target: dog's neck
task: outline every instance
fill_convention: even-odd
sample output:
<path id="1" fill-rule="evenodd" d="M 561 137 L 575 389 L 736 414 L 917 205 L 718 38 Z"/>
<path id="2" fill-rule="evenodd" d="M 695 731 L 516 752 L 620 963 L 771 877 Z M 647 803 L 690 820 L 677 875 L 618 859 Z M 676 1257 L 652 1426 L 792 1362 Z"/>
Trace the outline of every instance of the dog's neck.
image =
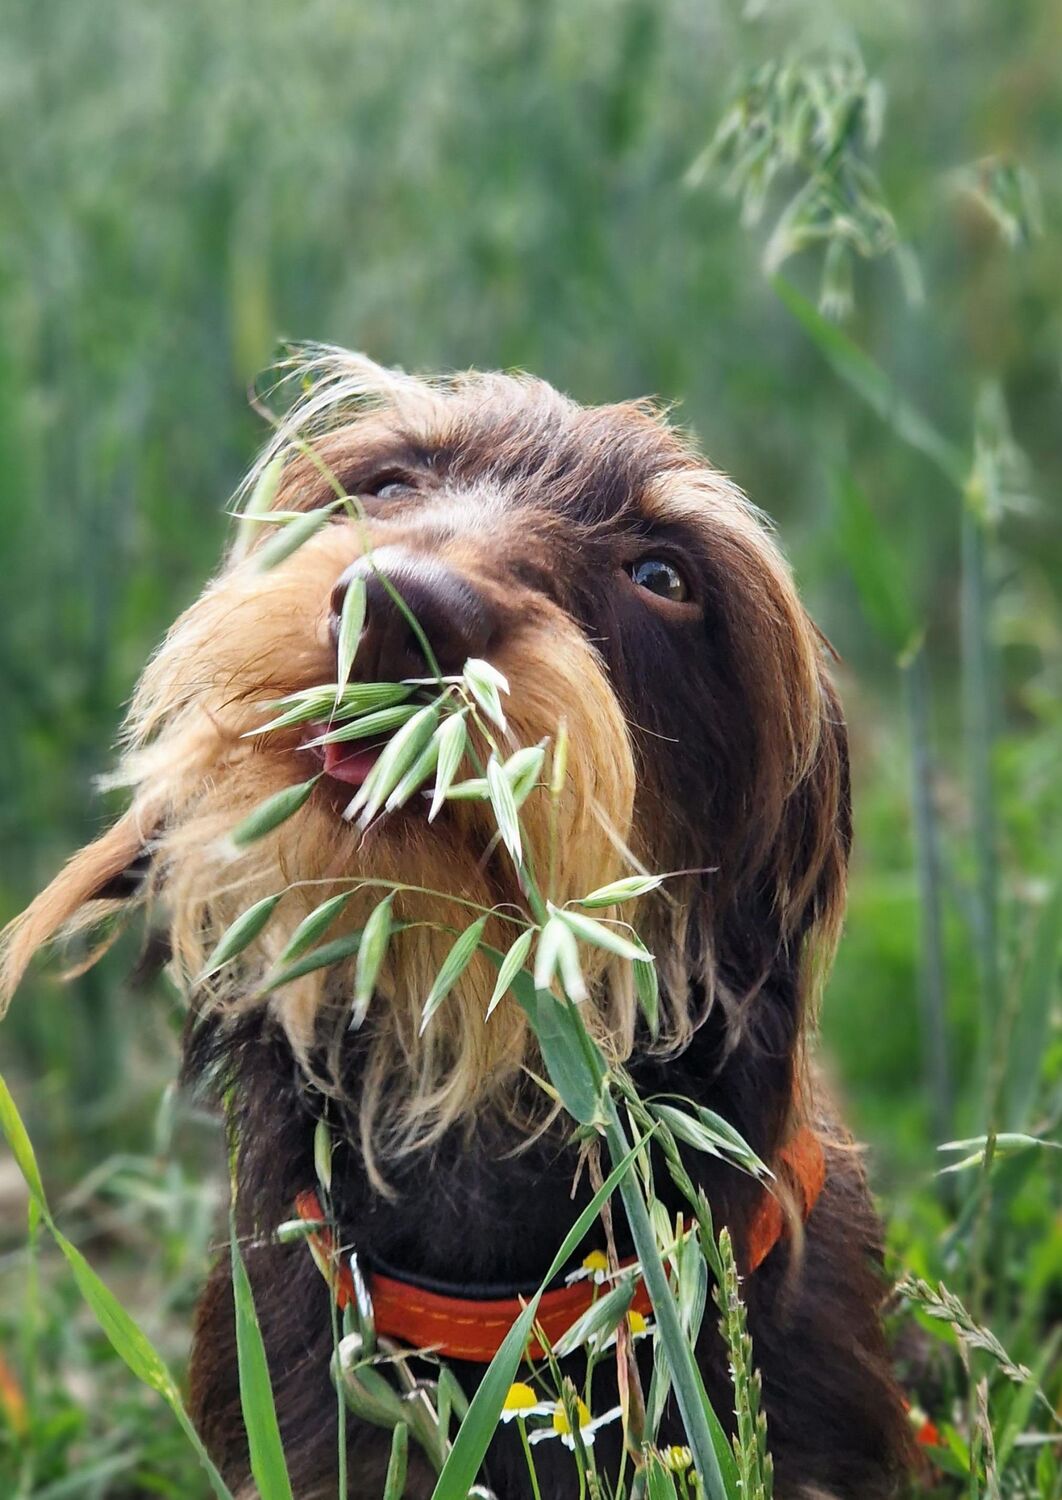
<path id="1" fill-rule="evenodd" d="M 187 1040 L 186 1074 L 225 1081 L 239 1141 L 239 1213 L 251 1232 L 263 1232 L 290 1217 L 297 1196 L 316 1181 L 313 1143 L 316 1121 L 325 1112 L 333 1128 L 332 1203 L 342 1238 L 390 1265 L 423 1276 L 488 1283 L 534 1284 L 550 1261 L 567 1227 L 594 1191 L 564 1117 L 530 1140 L 501 1113 L 484 1110 L 473 1124 L 453 1126 L 434 1145 L 381 1162 L 388 1191 L 382 1192 L 367 1164 L 359 1140 L 355 1077 L 347 1109 L 309 1085 L 279 1027 L 258 1010 L 232 1023 L 202 1023 Z M 710 1015 L 681 1056 L 665 1060 L 646 1053 L 632 1059 L 632 1074 L 641 1094 L 678 1093 L 719 1111 L 768 1159 L 780 1142 L 792 1080 L 789 1060 L 726 1049 L 726 1027 Z M 710 1157 L 693 1152 L 692 1173 L 707 1194 L 716 1219 L 740 1233 L 756 1209 L 761 1190 L 756 1183 Z M 660 1163 L 657 1190 L 671 1212 L 681 1211 L 685 1204 Z M 616 1206 L 616 1231 L 621 1251 L 629 1246 L 621 1210 Z M 351 1041 L 351 1068 L 356 1072 L 356 1041 Z"/>

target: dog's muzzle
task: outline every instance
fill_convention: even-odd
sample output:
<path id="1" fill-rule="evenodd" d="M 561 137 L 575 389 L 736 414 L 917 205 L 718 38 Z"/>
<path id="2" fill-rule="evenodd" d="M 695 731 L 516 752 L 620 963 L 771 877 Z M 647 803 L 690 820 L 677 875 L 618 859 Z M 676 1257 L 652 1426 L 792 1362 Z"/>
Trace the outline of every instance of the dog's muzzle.
<path id="1" fill-rule="evenodd" d="M 499 623 L 482 592 L 443 563 L 397 546 L 384 546 L 356 561 L 342 573 L 332 592 L 330 626 L 335 640 L 345 595 L 354 578 L 364 578 L 366 593 L 366 619 L 355 661 L 355 675 L 366 681 L 395 682 L 432 673 L 436 664 L 443 675 L 460 673 L 469 657 L 483 657 L 495 642 Z M 415 618 L 436 662 L 427 661 L 423 645 L 405 610 Z"/>

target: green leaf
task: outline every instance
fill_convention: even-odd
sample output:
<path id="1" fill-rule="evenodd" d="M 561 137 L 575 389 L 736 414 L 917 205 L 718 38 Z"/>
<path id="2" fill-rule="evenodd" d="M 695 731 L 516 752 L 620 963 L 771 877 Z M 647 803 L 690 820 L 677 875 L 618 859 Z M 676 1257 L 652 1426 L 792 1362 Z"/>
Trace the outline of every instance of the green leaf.
<path id="1" fill-rule="evenodd" d="M 83 1299 L 91 1309 L 113 1349 L 137 1378 L 170 1401 L 177 1395 L 172 1375 L 142 1330 L 73 1244 L 53 1226 L 49 1224 L 57 1244 L 70 1266 Z"/>
<path id="2" fill-rule="evenodd" d="M 198 977 L 201 980 L 215 973 L 246 948 L 261 932 L 267 924 L 285 892 L 281 892 L 261 899 L 245 911 L 225 930 Z"/>
<path id="3" fill-rule="evenodd" d="M 362 937 L 362 928 L 310 951 L 284 968 L 275 971 L 267 977 L 261 988 L 261 994 L 267 994 L 307 974 L 347 959 L 358 951 Z"/>
<path id="4" fill-rule="evenodd" d="M 358 954 L 355 978 L 353 1008 L 350 1025 L 354 1029 L 360 1027 L 371 999 L 379 970 L 387 951 L 392 929 L 392 909 L 394 897 L 393 892 L 376 906 L 366 922 Z"/>
<path id="5" fill-rule="evenodd" d="M 497 757 L 492 753 L 485 768 L 488 790 L 501 838 L 515 864 L 519 866 L 522 856 L 522 845 L 518 814 L 512 788 Z"/>
<path id="6" fill-rule="evenodd" d="M 336 699 L 337 707 L 348 681 L 365 622 L 367 599 L 366 581 L 361 575 L 354 575 L 348 582 L 341 607 L 337 637 L 337 674 Z"/>
<path id="7" fill-rule="evenodd" d="M 449 716 L 436 733 L 435 740 L 438 756 L 434 790 L 428 816 L 429 823 L 434 821 L 450 789 L 465 752 L 467 743 L 467 709 Z"/>
<path id="8" fill-rule="evenodd" d="M 331 897 L 316 907 L 300 922 L 277 960 L 278 966 L 286 965 L 302 954 L 324 933 L 350 900 L 353 892 L 348 890 Z"/>
<path id="9" fill-rule="evenodd" d="M 849 472 L 843 472 L 835 477 L 835 505 L 837 516 L 837 536 L 841 552 L 855 582 L 864 612 L 899 662 L 906 662 L 922 635 L 922 629 L 917 623 L 903 582 L 906 571 L 863 492 Z"/>
<path id="10" fill-rule="evenodd" d="M 774 290 L 839 377 L 906 443 L 929 458 L 959 490 L 963 491 L 969 465 L 962 451 L 941 435 L 899 392 L 895 384 L 879 366 L 781 276 L 771 279 Z"/>
<path id="11" fill-rule="evenodd" d="M 308 799 L 320 778 L 320 773 L 305 782 L 283 788 L 258 806 L 238 824 L 231 834 L 231 841 L 239 847 L 256 841 L 279 826 L 298 811 Z"/>
<path id="12" fill-rule="evenodd" d="M 508 993 L 515 975 L 522 970 L 536 930 L 529 927 L 519 934 L 501 962 L 498 979 L 485 1014 L 488 1019 L 504 996 Z"/>
<path id="13" fill-rule="evenodd" d="M 391 1449 L 382 1500 L 401 1500 L 405 1492 L 408 1458 L 409 1427 L 404 1423 L 398 1423 L 393 1430 Z"/>
<path id="14" fill-rule="evenodd" d="M 255 564 L 259 572 L 270 571 L 300 548 L 313 537 L 344 502 L 338 499 L 325 506 L 306 513 L 296 521 L 286 524 L 258 550 L 255 556 Z"/>
<path id="15" fill-rule="evenodd" d="M 665 876 L 635 875 L 615 880 L 579 899 L 577 905 L 588 908 L 599 908 L 621 903 L 645 895 L 661 886 Z"/>
<path id="16" fill-rule="evenodd" d="M 678 1500 L 678 1492 L 671 1474 L 656 1454 L 651 1454 L 646 1465 L 646 1486 L 647 1500 Z"/>
<path id="17" fill-rule="evenodd" d="M 459 935 L 441 966 L 424 1005 L 420 1026 L 420 1034 L 423 1034 L 432 1017 L 468 966 L 480 945 L 482 934 L 488 918 L 484 915 Z"/>
<path id="18" fill-rule="evenodd" d="M 598 1296 L 588 1309 L 553 1344 L 554 1355 L 563 1358 L 578 1348 L 592 1342 L 599 1348 L 616 1330 L 628 1313 L 633 1302 L 638 1279 L 633 1275 L 628 1275 L 603 1295 Z"/>
<path id="19" fill-rule="evenodd" d="M 556 908 L 549 904 L 549 910 L 579 938 L 583 941 L 633 962 L 652 962 L 652 957 L 641 943 L 633 941 L 604 923 L 566 908 Z"/>
<path id="20" fill-rule="evenodd" d="M 567 1004 L 558 1000 L 547 990 L 536 990 L 532 976 L 522 969 L 514 974 L 510 982 L 510 990 L 528 1017 L 551 1082 L 565 1108 L 581 1124 L 593 1124 L 599 1119 L 602 1089 L 599 1081 L 605 1077 L 605 1063 L 598 1047 L 581 1029 L 578 1021 Z M 502 953 L 486 945 L 485 950 L 499 969 L 504 961 Z"/>
<path id="21" fill-rule="evenodd" d="M 471 658 L 464 664 L 463 681 L 474 699 L 490 720 L 499 728 L 504 731 L 507 725 L 500 698 L 500 692 L 509 693 L 509 685 L 504 676 L 489 662 L 479 659 Z"/>
<path id="22" fill-rule="evenodd" d="M 541 1285 L 509 1332 L 480 1382 L 432 1493 L 432 1500 L 466 1500 L 498 1424 L 506 1395 L 518 1368 L 531 1335 L 540 1300 L 545 1288 L 560 1271 L 585 1237 L 608 1198 L 629 1171 L 643 1144 L 639 1142 L 615 1167 L 571 1227 Z"/>
<path id="23" fill-rule="evenodd" d="M 4 1079 L 0 1075 L 0 1125 L 16 1163 L 33 1197 L 42 1208 L 47 1208 L 43 1185 L 35 1153 L 14 1100 Z"/>
<path id="24" fill-rule="evenodd" d="M 247 1272 L 239 1248 L 234 1206 L 230 1213 L 230 1242 L 241 1406 L 249 1450 L 251 1471 L 261 1500 L 293 1500 L 280 1434 L 266 1354 Z"/>

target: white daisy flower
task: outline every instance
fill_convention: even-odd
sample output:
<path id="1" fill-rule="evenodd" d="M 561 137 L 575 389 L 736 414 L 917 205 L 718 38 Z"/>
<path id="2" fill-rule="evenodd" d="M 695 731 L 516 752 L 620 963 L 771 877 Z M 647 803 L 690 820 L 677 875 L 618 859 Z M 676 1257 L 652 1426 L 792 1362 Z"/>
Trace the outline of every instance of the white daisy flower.
<path id="1" fill-rule="evenodd" d="M 507 1423 L 517 1419 L 525 1419 L 535 1416 L 552 1416 L 555 1403 L 541 1400 L 530 1385 L 522 1382 L 515 1382 L 510 1386 L 505 1398 L 501 1415 L 501 1421 Z"/>
<path id="2" fill-rule="evenodd" d="M 532 1433 L 529 1440 L 532 1444 L 559 1438 L 566 1447 L 575 1450 L 575 1439 L 564 1404 L 560 1402 L 553 1404 L 551 1426 Z M 580 1398 L 576 1403 L 579 1435 L 585 1447 L 593 1446 L 596 1432 L 599 1428 L 621 1417 L 622 1409 L 618 1405 L 599 1417 L 593 1418 L 588 1408 Z"/>
<path id="3" fill-rule="evenodd" d="M 597 1285 L 602 1285 L 609 1281 L 612 1277 L 606 1255 L 601 1250 L 592 1250 L 584 1258 L 580 1266 L 565 1278 L 566 1285 L 570 1285 L 580 1280 L 591 1279 Z"/>

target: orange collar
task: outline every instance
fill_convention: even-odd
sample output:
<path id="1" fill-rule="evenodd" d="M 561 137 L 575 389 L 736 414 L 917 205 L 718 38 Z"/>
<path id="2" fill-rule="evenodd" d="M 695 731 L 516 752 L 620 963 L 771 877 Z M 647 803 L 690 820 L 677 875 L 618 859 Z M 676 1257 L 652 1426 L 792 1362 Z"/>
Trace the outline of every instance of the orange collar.
<path id="1" fill-rule="evenodd" d="M 484 1363 L 491 1361 L 527 1302 L 523 1297 L 481 1298 L 434 1291 L 392 1275 L 371 1271 L 366 1280 L 376 1331 L 418 1349 L 432 1349 L 446 1357 Z M 343 1309 L 355 1299 L 354 1281 L 349 1262 L 337 1258 L 333 1233 L 326 1225 L 318 1195 L 310 1189 L 297 1195 L 296 1210 L 302 1221 L 323 1225 L 308 1235 L 308 1243 L 319 1269 L 334 1291 L 338 1306 Z M 804 1126 L 780 1152 L 780 1163 L 791 1186 L 800 1194 L 805 1221 L 825 1186 L 826 1160 L 818 1136 Z M 597 1290 L 594 1280 L 586 1277 L 542 1294 L 536 1322 L 552 1345 L 590 1308 Z M 747 1271 L 755 1271 L 786 1232 L 785 1214 L 777 1198 L 765 1190 L 751 1221 L 746 1248 Z M 651 1301 L 643 1281 L 639 1278 L 631 1310 L 645 1316 L 651 1312 Z M 541 1357 L 543 1350 L 536 1338 L 530 1345 L 530 1357 Z M 621 1263 L 620 1269 L 635 1263 L 630 1260 Z"/>

